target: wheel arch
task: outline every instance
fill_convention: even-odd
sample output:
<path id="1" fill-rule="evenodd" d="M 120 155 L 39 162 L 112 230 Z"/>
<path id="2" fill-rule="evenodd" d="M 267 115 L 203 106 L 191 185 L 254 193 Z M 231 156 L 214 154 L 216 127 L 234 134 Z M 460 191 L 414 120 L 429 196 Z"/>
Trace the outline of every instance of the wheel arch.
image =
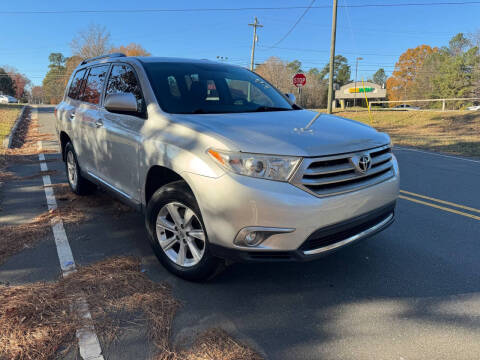
<path id="1" fill-rule="evenodd" d="M 61 131 L 60 134 L 60 140 L 61 152 L 62 160 L 65 161 L 65 148 L 68 143 L 72 141 L 71 140 L 67 133 L 65 131 Z"/>
<path id="2" fill-rule="evenodd" d="M 146 176 L 143 191 L 143 196 L 145 205 L 147 205 L 153 194 L 161 187 L 169 183 L 176 181 L 184 181 L 192 193 L 194 192 L 191 187 L 188 183 L 186 179 L 179 174 L 173 170 L 167 167 L 159 165 L 154 165 L 149 168 Z"/>

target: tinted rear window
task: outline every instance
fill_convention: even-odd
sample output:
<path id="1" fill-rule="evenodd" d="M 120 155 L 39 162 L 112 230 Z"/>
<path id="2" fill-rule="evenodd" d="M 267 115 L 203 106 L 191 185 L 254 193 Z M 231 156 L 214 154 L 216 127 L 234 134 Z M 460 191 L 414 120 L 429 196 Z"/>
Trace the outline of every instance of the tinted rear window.
<path id="1" fill-rule="evenodd" d="M 79 99 L 79 95 L 81 92 L 82 87 L 83 83 L 83 78 L 85 74 L 86 70 L 82 68 L 82 70 L 77 71 L 72 80 L 68 94 L 69 97 L 73 99 Z"/>
<path id="2" fill-rule="evenodd" d="M 92 67 L 89 72 L 83 92 L 81 99 L 84 101 L 94 104 L 99 104 L 103 88 L 109 65 L 100 66 Z"/>

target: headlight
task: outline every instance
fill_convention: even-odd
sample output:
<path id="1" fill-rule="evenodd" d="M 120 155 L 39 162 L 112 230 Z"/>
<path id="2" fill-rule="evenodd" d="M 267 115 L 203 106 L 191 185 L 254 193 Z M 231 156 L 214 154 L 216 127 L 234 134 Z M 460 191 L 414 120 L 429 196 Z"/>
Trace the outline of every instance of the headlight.
<path id="1" fill-rule="evenodd" d="M 254 177 L 280 181 L 287 181 L 290 177 L 300 161 L 298 157 L 279 156 L 263 155 L 238 152 L 231 152 L 209 149 L 208 153 L 220 166 L 226 170 L 237 174 Z"/>

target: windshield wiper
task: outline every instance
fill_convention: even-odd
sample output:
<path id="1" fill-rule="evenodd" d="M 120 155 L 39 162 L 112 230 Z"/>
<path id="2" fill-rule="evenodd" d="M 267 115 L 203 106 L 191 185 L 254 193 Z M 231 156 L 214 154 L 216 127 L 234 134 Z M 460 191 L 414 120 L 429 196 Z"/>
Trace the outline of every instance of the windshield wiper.
<path id="1" fill-rule="evenodd" d="M 278 107 L 260 106 L 254 110 L 252 111 L 255 112 L 260 112 L 277 111 L 284 111 L 293 110 L 291 109 L 286 108 Z"/>

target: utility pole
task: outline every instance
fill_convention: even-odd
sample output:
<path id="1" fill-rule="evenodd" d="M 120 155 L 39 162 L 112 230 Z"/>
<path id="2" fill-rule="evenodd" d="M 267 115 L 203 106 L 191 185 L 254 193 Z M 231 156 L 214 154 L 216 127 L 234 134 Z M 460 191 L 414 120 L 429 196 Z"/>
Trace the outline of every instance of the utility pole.
<path id="1" fill-rule="evenodd" d="M 333 0 L 332 19 L 331 43 L 330 56 L 329 77 L 328 94 L 327 113 L 330 114 L 332 113 L 333 89 L 334 62 L 335 54 L 336 29 L 337 17 L 337 10 L 338 0 Z"/>
<path id="2" fill-rule="evenodd" d="M 254 67 L 254 63 L 255 47 L 257 39 L 257 33 L 256 35 L 257 27 L 261 28 L 264 26 L 260 24 L 259 23 L 257 17 L 255 17 L 255 22 L 247 25 L 254 27 L 253 36 L 253 40 L 251 53 L 251 57 L 250 70 L 253 71 Z"/>
<path id="3" fill-rule="evenodd" d="M 355 85 L 354 102 L 354 107 L 356 106 L 356 102 L 357 88 L 357 80 L 358 68 L 358 64 L 359 60 L 363 60 L 363 58 L 362 57 L 358 57 L 356 58 L 356 62 L 355 79 Z"/>

